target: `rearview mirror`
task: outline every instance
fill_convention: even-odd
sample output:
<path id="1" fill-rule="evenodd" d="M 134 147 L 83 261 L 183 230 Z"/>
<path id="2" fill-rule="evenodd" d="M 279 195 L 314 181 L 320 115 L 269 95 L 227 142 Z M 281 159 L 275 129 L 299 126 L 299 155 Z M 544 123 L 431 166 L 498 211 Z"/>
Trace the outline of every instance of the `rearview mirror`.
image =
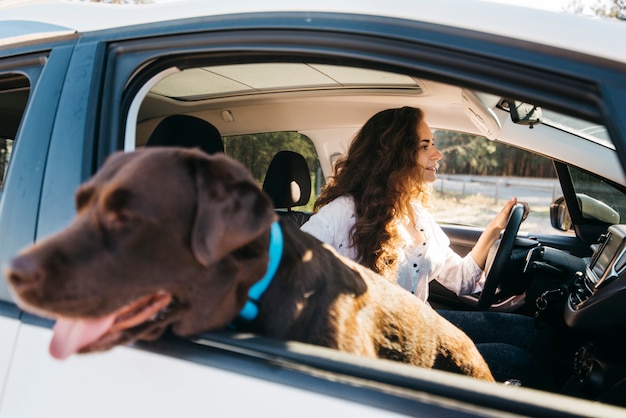
<path id="1" fill-rule="evenodd" d="M 540 107 L 532 104 L 510 99 L 506 99 L 501 102 L 501 106 L 510 112 L 511 120 L 516 124 L 529 125 L 531 129 L 535 124 L 540 124 L 542 119 L 542 111 Z"/>

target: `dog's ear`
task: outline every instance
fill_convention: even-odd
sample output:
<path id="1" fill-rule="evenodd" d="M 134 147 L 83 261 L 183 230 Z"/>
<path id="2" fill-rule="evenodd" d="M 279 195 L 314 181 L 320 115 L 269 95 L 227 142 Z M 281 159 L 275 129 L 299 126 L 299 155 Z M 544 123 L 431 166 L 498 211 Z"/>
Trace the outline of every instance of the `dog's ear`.
<path id="1" fill-rule="evenodd" d="M 231 252 L 256 239 L 260 234 L 269 229 L 271 224 L 276 218 L 271 200 L 261 190 L 245 167 L 225 156 L 217 155 L 196 160 L 195 169 L 196 193 L 196 213 L 191 232 L 191 246 L 195 257 L 203 265 L 207 267 Z"/>

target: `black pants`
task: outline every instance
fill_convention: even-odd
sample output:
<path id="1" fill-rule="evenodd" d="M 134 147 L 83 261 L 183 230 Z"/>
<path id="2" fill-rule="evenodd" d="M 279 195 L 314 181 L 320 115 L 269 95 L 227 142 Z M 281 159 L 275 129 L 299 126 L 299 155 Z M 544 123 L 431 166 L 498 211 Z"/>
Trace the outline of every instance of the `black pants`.
<path id="1" fill-rule="evenodd" d="M 555 358 L 553 337 L 549 327 L 545 325 L 537 326 L 534 319 L 521 315 L 507 313 L 467 311 L 440 310 L 438 313 L 462 330 L 472 339 L 483 356 L 497 381 L 519 380 L 523 386 L 552 391 L 556 389 L 552 374 Z"/>

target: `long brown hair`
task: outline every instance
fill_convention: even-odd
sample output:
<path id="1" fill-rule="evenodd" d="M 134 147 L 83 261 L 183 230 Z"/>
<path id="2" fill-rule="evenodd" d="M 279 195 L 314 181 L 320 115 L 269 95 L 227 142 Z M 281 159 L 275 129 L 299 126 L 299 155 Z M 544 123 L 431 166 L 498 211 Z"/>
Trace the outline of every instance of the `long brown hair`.
<path id="1" fill-rule="evenodd" d="M 414 223 L 411 201 L 419 196 L 425 204 L 429 195 L 430 185 L 423 181 L 423 171 L 417 164 L 417 157 L 419 141 L 417 129 L 423 118 L 423 113 L 420 109 L 409 107 L 383 110 L 369 119 L 357 134 L 351 143 L 347 153 L 336 162 L 334 174 L 327 183 L 315 204 L 315 211 L 340 196 L 349 195 L 354 199 L 357 219 L 350 232 L 351 240 L 356 252 L 358 262 L 388 278 L 394 277 L 397 269 L 397 251 L 400 240 L 394 223 L 395 219 L 407 216 Z"/>

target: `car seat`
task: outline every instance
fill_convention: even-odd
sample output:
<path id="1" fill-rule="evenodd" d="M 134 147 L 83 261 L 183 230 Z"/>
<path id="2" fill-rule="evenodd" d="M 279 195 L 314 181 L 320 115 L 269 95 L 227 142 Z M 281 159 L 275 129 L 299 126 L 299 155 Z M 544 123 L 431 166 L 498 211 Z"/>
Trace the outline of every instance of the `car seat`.
<path id="1" fill-rule="evenodd" d="M 293 207 L 307 204 L 311 195 L 311 181 L 310 174 L 306 160 L 301 154 L 290 151 L 280 151 L 273 158 L 268 168 L 262 188 L 269 195 L 272 200 L 277 213 L 282 217 L 293 221 L 299 227 L 307 221 L 312 214 L 300 211 L 293 211 Z"/>
<path id="2" fill-rule="evenodd" d="M 210 123 L 202 119 L 188 115 L 172 115 L 163 119 L 157 126 L 147 141 L 146 146 L 178 146 L 191 148 L 197 147 L 209 154 L 224 152 L 224 146 L 221 135 L 217 128 Z"/>

